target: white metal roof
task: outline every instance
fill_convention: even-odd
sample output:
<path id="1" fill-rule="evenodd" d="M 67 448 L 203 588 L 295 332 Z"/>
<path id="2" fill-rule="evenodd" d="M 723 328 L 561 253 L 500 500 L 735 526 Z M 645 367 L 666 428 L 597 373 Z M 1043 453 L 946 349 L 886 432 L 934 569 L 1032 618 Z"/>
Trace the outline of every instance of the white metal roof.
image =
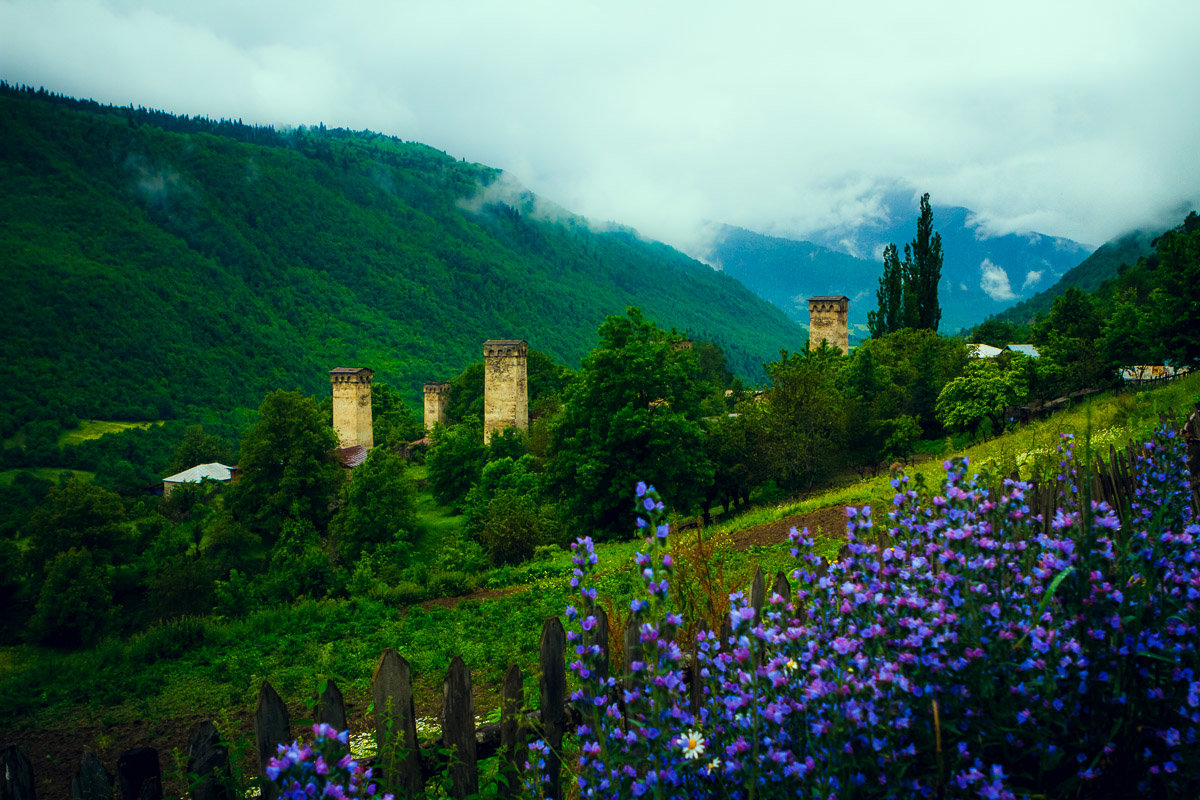
<path id="1" fill-rule="evenodd" d="M 1002 349 L 983 343 L 969 343 L 966 345 L 969 356 L 980 358 L 993 358 L 999 355 L 1002 351 Z"/>
<path id="2" fill-rule="evenodd" d="M 212 463 L 198 465 L 177 474 L 164 478 L 164 482 L 177 483 L 197 483 L 204 479 L 220 481 L 229 481 L 231 477 L 231 467 L 213 461 Z"/>

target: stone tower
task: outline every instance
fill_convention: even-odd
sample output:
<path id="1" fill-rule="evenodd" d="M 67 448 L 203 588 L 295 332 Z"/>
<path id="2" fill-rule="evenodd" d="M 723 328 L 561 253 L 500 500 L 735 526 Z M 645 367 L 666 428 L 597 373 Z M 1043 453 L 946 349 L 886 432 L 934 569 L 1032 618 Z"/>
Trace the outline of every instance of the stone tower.
<path id="1" fill-rule="evenodd" d="M 340 448 L 362 446 L 369 450 L 373 447 L 371 392 L 372 369 L 364 368 L 338 367 L 330 371 L 333 406 L 333 426 L 338 436 Z"/>
<path id="2" fill-rule="evenodd" d="M 808 299 L 810 315 L 810 327 L 809 350 L 818 349 L 823 339 L 831 346 L 839 348 L 845 355 L 849 353 L 847 321 L 849 298 L 842 296 L 816 296 Z"/>
<path id="3" fill-rule="evenodd" d="M 483 351 L 485 360 L 484 375 L 484 442 L 488 442 L 493 432 L 514 426 L 524 431 L 528 429 L 527 354 L 529 345 L 523 340 L 497 339 L 484 342 Z"/>
<path id="4" fill-rule="evenodd" d="M 426 382 L 424 386 L 424 427 L 426 431 L 431 431 L 435 423 L 445 424 L 447 420 L 447 407 L 449 399 L 450 383 L 446 382 Z"/>

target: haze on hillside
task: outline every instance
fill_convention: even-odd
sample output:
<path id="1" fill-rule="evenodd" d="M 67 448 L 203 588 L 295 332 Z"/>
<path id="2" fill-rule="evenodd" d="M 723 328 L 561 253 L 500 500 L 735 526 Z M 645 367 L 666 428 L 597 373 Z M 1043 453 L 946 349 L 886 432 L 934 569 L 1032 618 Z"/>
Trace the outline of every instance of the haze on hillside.
<path id="1" fill-rule="evenodd" d="M 500 167 L 543 197 L 597 221 L 614 220 L 702 257 L 714 222 L 795 239 L 879 221 L 884 193 L 899 181 L 932 195 L 936 203 L 972 208 L 982 234 L 1036 231 L 1096 245 L 1136 226 L 1174 221 L 1200 188 L 1200 105 L 1191 101 L 1194 76 L 1200 73 L 1200 5 L 1188 0 L 1070 3 L 885 3 L 605 4 L 441 2 L 390 3 L 376 0 L 331 4 L 308 0 L 147 2 L 143 0 L 10 0 L 0 4 L 0 78 L 78 97 L 279 126 L 316 125 L 366 128 L 432 145 L 458 157 Z"/>

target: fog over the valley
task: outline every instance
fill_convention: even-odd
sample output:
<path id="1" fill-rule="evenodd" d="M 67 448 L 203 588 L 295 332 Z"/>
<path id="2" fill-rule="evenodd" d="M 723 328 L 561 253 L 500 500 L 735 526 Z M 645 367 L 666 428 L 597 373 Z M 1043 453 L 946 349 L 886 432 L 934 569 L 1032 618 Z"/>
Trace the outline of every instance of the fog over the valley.
<path id="1" fill-rule="evenodd" d="M 308 0 L 0 0 L 0 79 L 99 101 L 287 127 L 310 124 L 377 130 L 507 170 L 522 184 L 571 212 L 635 227 L 645 234 L 701 255 L 710 220 L 797 239 L 816 229 L 848 228 L 879 212 L 882 189 L 900 182 L 931 193 L 936 204 L 974 208 L 981 232 L 1037 231 L 1097 244 L 1141 223 L 1178 221 L 1183 205 L 1200 197 L 1200 109 L 1194 85 L 1200 69 L 1200 4 L 1192 0 L 1132 2 L 844 2 L 652 3 L 472 2 L 460 0 L 312 2 Z"/>

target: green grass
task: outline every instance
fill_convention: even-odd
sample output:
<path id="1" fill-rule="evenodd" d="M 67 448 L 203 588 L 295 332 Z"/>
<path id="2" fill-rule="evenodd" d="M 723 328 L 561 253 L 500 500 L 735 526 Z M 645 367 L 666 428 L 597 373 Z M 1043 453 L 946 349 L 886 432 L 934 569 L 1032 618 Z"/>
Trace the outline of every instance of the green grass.
<path id="1" fill-rule="evenodd" d="M 113 433 L 118 433 L 135 428 L 147 429 L 155 425 L 161 425 L 163 421 L 146 421 L 138 422 L 95 420 L 83 420 L 78 427 L 69 431 L 65 431 L 60 435 L 57 444 L 61 446 L 75 445 Z"/>
<path id="2" fill-rule="evenodd" d="M 17 468 L 0 471 L 0 485 L 10 486 L 18 475 L 24 473 L 43 479 L 58 482 L 60 477 L 65 473 L 69 473 L 74 477 L 86 482 L 90 482 L 94 479 L 95 473 L 89 471 L 75 470 L 64 468 L 42 467 L 34 468 Z"/>

